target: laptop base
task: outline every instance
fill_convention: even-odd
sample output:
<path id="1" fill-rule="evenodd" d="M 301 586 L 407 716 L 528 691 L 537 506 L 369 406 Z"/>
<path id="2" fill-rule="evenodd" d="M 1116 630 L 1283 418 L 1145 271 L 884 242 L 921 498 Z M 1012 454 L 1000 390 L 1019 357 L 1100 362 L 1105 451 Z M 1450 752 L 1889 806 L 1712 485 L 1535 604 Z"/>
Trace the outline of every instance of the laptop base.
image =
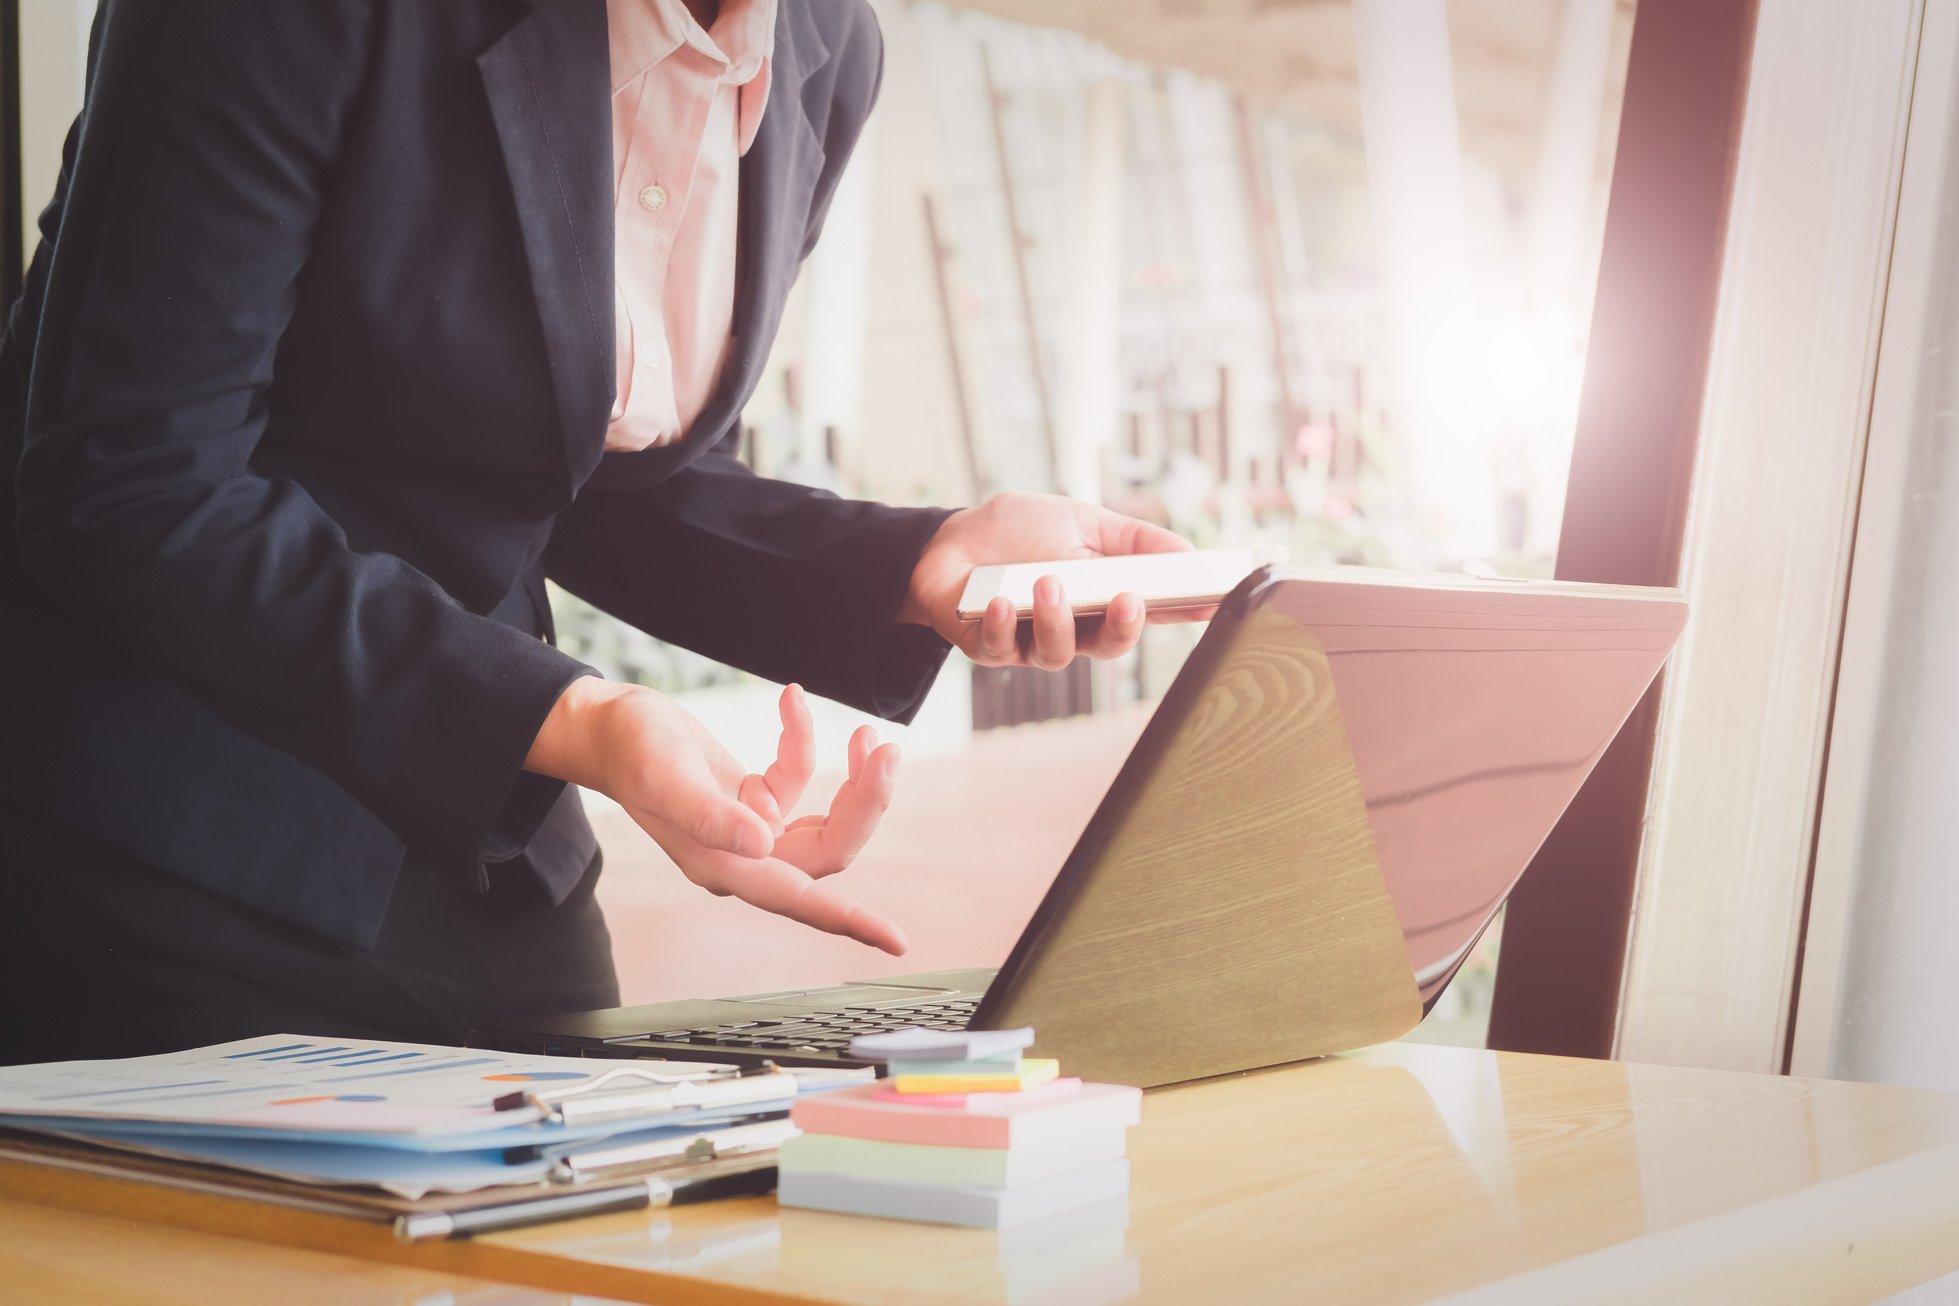
<path id="1" fill-rule="evenodd" d="M 770 1060 L 785 1066 L 854 1067 L 868 1064 L 848 1056 L 847 1045 L 852 1035 L 907 1027 L 964 1028 L 996 972 L 989 968 L 950 970 L 724 999 L 693 1000 L 526 1018 L 468 1031 L 468 1046 L 544 1055 L 709 1061 L 751 1066 Z"/>

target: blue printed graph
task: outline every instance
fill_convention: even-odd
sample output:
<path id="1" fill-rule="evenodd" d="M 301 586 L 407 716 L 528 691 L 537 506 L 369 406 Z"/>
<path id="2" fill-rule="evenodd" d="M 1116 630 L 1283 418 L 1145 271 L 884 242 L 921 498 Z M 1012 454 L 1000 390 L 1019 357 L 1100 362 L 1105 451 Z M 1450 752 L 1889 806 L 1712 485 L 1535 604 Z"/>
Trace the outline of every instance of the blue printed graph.
<path id="1" fill-rule="evenodd" d="M 224 1059 L 288 1063 L 307 1066 L 318 1065 L 341 1067 L 356 1067 L 425 1057 L 425 1053 L 393 1051 L 383 1048 L 295 1043 L 231 1054 Z"/>

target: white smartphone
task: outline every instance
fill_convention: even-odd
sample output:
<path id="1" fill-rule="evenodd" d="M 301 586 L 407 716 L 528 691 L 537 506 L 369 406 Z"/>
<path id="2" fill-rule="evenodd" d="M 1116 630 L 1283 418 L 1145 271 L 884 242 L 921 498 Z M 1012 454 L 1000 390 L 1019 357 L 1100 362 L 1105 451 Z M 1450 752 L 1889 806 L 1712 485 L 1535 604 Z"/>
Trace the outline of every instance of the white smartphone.
<path id="1" fill-rule="evenodd" d="M 957 614 L 961 622 L 978 623 L 995 597 L 1008 597 L 1023 620 L 1032 615 L 1034 586 L 1041 577 L 1052 576 L 1061 582 L 1071 610 L 1078 616 L 1101 615 L 1118 594 L 1134 592 L 1143 600 L 1146 610 L 1204 609 L 1216 605 L 1264 559 L 1250 549 L 1221 549 L 986 566 L 974 569 L 958 603 Z"/>

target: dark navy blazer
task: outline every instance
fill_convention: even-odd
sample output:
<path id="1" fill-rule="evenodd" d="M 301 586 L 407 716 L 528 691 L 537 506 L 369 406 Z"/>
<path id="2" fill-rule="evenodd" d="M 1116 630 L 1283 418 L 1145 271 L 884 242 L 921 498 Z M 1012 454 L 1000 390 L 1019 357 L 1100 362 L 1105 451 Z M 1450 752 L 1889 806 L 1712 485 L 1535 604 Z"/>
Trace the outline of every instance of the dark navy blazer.
<path id="1" fill-rule="evenodd" d="M 106 0 L 92 41 L 88 93 L 0 359 L 0 509 L 19 547 L 0 551 L 0 798 L 159 869 L 315 933 L 360 947 L 373 941 L 405 853 L 487 884 L 486 864 L 528 861 L 558 896 L 583 872 L 591 836 L 561 784 L 520 770 L 535 730 L 580 665 L 550 645 L 544 575 L 660 638 L 901 720 L 914 711 L 946 653 L 936 635 L 893 624 L 913 562 L 943 514 L 856 503 L 752 476 L 733 458 L 740 410 L 757 382 L 787 295 L 877 93 L 882 43 L 864 0 L 789 0 L 780 6 L 769 109 L 743 166 L 734 341 L 719 391 L 684 439 L 669 448 L 601 456 L 614 387 L 611 129 L 605 0 Z"/>

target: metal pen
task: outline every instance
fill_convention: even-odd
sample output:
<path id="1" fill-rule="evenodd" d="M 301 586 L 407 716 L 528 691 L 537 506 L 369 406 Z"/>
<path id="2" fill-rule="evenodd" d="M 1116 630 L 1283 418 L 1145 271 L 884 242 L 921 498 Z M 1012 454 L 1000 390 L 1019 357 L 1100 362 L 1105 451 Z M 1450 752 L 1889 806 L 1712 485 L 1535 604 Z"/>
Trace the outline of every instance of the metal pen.
<path id="1" fill-rule="evenodd" d="M 427 1241 L 509 1230 L 580 1217 L 734 1197 L 766 1194 L 776 1186 L 776 1168 L 773 1157 L 752 1165 L 689 1179 L 667 1180 L 652 1175 L 622 1184 L 518 1200 L 504 1204 L 456 1211 L 398 1215 L 394 1222 L 395 1236 L 402 1241 Z"/>

